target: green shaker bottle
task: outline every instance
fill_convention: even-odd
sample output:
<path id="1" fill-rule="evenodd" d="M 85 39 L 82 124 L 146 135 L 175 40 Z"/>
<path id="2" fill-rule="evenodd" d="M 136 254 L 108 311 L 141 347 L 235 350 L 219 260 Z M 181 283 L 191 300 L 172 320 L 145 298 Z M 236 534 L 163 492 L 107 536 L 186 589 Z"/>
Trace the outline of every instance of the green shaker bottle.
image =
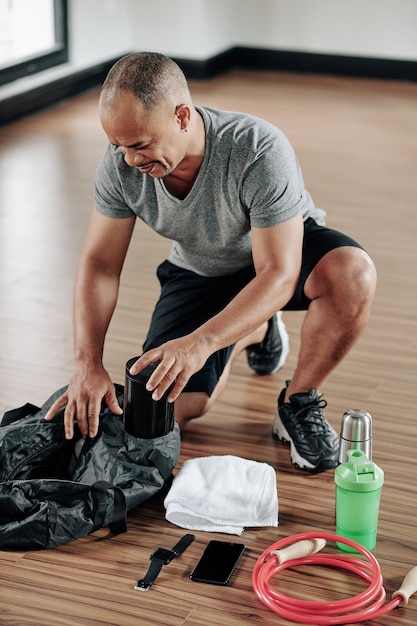
<path id="1" fill-rule="evenodd" d="M 354 541 L 371 551 L 375 548 L 378 522 L 381 489 L 384 481 L 384 473 L 374 462 L 370 461 L 364 452 L 358 449 L 347 450 L 348 461 L 339 465 L 335 470 L 336 498 L 336 534 Z M 349 552 L 355 552 L 355 550 L 344 544 L 338 543 L 338 547 Z"/>

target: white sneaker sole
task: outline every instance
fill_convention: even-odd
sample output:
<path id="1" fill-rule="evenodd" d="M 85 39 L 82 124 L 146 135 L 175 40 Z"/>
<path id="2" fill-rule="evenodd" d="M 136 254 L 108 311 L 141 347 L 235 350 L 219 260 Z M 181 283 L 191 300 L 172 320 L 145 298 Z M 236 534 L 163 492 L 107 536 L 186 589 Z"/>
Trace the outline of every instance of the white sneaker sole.
<path id="1" fill-rule="evenodd" d="M 281 355 L 278 363 L 271 373 L 271 374 L 275 374 L 282 368 L 286 361 L 288 357 L 290 350 L 290 341 L 288 333 L 285 324 L 282 319 L 282 313 L 280 310 L 276 315 L 278 330 L 280 336 L 282 349 L 281 350 Z"/>
<path id="2" fill-rule="evenodd" d="M 297 467 L 301 469 L 314 470 L 314 465 L 307 461 L 302 457 L 298 453 L 289 435 L 287 430 L 281 420 L 278 413 L 277 413 L 274 419 L 273 426 L 273 432 L 274 436 L 278 438 L 282 442 L 290 444 L 290 454 L 291 462 Z"/>

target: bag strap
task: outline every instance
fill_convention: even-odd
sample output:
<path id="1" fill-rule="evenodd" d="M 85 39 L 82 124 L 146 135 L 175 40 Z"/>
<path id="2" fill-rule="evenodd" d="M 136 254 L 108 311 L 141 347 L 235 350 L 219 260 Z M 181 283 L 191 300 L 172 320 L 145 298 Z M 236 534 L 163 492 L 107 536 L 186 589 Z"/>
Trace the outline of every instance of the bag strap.
<path id="1" fill-rule="evenodd" d="M 24 418 L 38 413 L 41 409 L 35 405 L 30 403 L 26 403 L 26 404 L 14 409 L 9 410 L 5 412 L 2 419 L 0 423 L 1 426 L 6 426 L 12 423 Z"/>
<path id="2" fill-rule="evenodd" d="M 109 492 L 113 491 L 113 517 L 109 525 L 110 530 L 112 534 L 116 535 L 127 531 L 127 509 L 125 496 L 122 489 L 105 481 L 98 481 L 91 486 L 91 492 L 94 503 L 94 524 L 91 533 L 104 526 L 105 521 L 108 501 L 106 496 Z"/>
<path id="3" fill-rule="evenodd" d="M 172 467 L 170 463 L 164 455 L 155 447 L 148 456 L 148 460 L 152 462 L 159 471 L 164 480 L 167 481 L 171 477 L 172 473 Z"/>
<path id="4" fill-rule="evenodd" d="M 94 504 L 94 521 L 92 533 L 104 526 L 106 517 L 108 503 L 107 494 L 112 491 L 113 493 L 113 517 L 109 525 L 110 530 L 112 534 L 116 535 L 127 531 L 127 507 L 125 495 L 122 489 L 106 481 L 98 481 L 91 486 L 91 492 Z M 166 457 L 156 448 L 149 454 L 148 458 L 158 470 L 166 482 L 172 475 L 172 468 Z"/>

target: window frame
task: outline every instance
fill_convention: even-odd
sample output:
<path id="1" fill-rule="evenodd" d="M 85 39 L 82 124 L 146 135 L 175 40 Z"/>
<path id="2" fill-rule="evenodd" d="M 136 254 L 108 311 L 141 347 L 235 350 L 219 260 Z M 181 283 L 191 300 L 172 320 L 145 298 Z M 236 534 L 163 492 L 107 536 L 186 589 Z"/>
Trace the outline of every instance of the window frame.
<path id="1" fill-rule="evenodd" d="M 66 63 L 69 57 L 68 46 L 68 13 L 67 0 L 54 0 L 54 13 L 56 44 L 54 48 L 49 52 L 24 58 L 23 60 L 0 69 L 0 86 L 8 84 L 18 79 L 33 75 L 53 67 Z"/>

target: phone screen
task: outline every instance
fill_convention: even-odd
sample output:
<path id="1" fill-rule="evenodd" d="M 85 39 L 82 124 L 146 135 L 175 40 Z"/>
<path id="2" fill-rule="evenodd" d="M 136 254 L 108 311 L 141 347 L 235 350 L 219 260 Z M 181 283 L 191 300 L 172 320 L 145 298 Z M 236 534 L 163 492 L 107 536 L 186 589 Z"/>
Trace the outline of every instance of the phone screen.
<path id="1" fill-rule="evenodd" d="M 201 557 L 191 574 L 190 578 L 195 581 L 221 585 L 227 584 L 238 562 L 244 551 L 245 547 L 243 544 L 213 540 L 208 543 Z"/>

